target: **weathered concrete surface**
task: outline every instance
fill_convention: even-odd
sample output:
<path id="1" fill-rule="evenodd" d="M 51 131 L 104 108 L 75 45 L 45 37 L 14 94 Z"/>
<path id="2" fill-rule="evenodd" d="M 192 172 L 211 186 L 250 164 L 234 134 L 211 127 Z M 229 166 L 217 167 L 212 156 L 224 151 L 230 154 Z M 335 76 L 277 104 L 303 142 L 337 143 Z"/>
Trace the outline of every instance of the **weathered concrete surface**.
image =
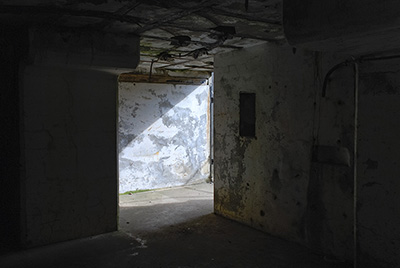
<path id="1" fill-rule="evenodd" d="M 215 89 L 215 212 L 275 235 L 306 244 L 326 255 L 345 260 L 352 260 L 352 230 L 353 226 L 352 215 L 352 168 L 345 166 L 317 163 L 312 163 L 311 153 L 314 145 L 346 147 L 352 157 L 353 114 L 352 101 L 352 87 L 353 83 L 351 69 L 336 73 L 334 82 L 329 85 L 327 98 L 321 100 L 321 89 L 323 76 L 338 59 L 325 55 L 271 45 L 267 45 L 234 53 L 222 54 L 216 58 Z M 256 139 L 243 138 L 239 137 L 239 96 L 240 91 L 256 93 Z"/>
<path id="2" fill-rule="evenodd" d="M 1 196 L 9 200 L 1 203 L 5 214 L 1 211 L 1 219 L 9 219 L 9 223 L 1 222 L 1 235 L 11 222 L 15 227 L 8 230 L 12 239 L 9 244 L 19 247 L 31 247 L 117 230 L 117 200 L 118 182 L 116 133 L 117 107 L 117 75 L 106 74 L 104 70 L 118 72 L 119 68 L 135 68 L 138 62 L 139 49 L 138 38 L 134 36 L 124 37 L 96 32 L 87 33 L 56 30 L 57 26 L 37 28 L 27 27 L 14 28 L 9 25 L 2 25 L 3 33 L 9 32 L 1 43 L 4 68 L 10 71 L 8 79 L 4 81 L 8 96 L 1 94 L 13 108 L 3 114 L 14 123 L 7 121 L 4 127 L 10 127 L 9 132 L 1 137 L 1 142 L 8 145 L 2 148 L 12 162 L 5 175 L 9 177 L 9 181 L 3 180 Z M 15 152 L 9 153 L 12 147 Z M 3 195 L 6 190 L 9 194 Z"/>
<path id="3" fill-rule="evenodd" d="M 22 91 L 23 136 L 24 176 L 22 183 L 23 243 L 26 247 L 42 245 L 117 230 L 117 185 L 116 132 L 117 76 L 91 71 L 73 70 L 51 67 L 28 66 L 23 70 Z"/>
<path id="4" fill-rule="evenodd" d="M 354 92 L 353 88 L 354 82 L 353 69 L 349 67 L 338 70 L 330 77 L 325 98 L 321 97 L 323 79 L 325 75 L 332 66 L 344 59 L 326 54 L 316 53 L 315 58 L 315 78 L 316 102 L 314 118 L 309 120 L 314 120 L 313 134 L 314 144 L 318 146 L 326 146 L 348 151 L 350 158 L 350 166 L 344 165 L 338 165 L 337 161 L 324 162 L 319 159 L 311 163 L 308 186 L 308 194 L 307 213 L 305 214 L 306 238 L 307 243 L 314 248 L 320 248 L 327 256 L 334 256 L 339 259 L 353 260 L 353 156 L 354 114 L 353 99 Z"/>
<path id="5" fill-rule="evenodd" d="M 0 256 L 0 267 L 5 268 L 13 268 L 58 267 L 62 268 L 77 267 L 91 268 L 100 267 L 119 267 L 123 268 L 138 267 L 144 268 L 161 267 L 202 267 L 206 268 L 231 267 L 237 268 L 250 267 L 272 267 L 291 268 L 296 267 L 319 268 L 348 268 L 352 266 L 341 263 L 333 263 L 325 262 L 321 256 L 300 245 L 271 236 L 237 223 L 212 214 L 213 208 L 212 184 L 204 184 L 158 190 L 130 195 L 120 196 L 120 227 L 121 231 L 89 238 L 71 241 L 11 254 Z"/>
<path id="6" fill-rule="evenodd" d="M 357 161 L 358 170 L 357 185 L 357 241 L 359 252 L 359 264 L 363 267 L 397 267 L 399 263 L 399 230 L 400 220 L 397 207 L 398 199 L 396 176 L 400 173 L 398 169 L 398 131 L 396 120 L 398 116 L 398 101 L 400 82 L 398 78 L 398 60 L 384 61 L 378 63 L 362 62 L 360 70 L 358 159 L 354 160 L 354 73 L 351 65 L 336 71 L 329 79 L 326 97 L 321 97 L 323 77 L 333 65 L 343 61 L 347 57 L 325 53 L 306 53 L 300 50 L 293 54 L 289 48 L 263 46 L 256 49 L 221 55 L 216 58 L 215 123 L 215 212 L 284 238 L 298 241 L 320 251 L 327 256 L 349 261 L 353 260 L 353 241 L 354 162 Z M 239 91 L 256 92 L 257 104 L 256 139 L 240 138 L 238 128 L 239 108 Z M 346 151 L 346 164 L 350 155 L 350 165 L 339 165 L 336 161 L 310 157 L 312 150 L 316 146 Z"/>
<path id="7" fill-rule="evenodd" d="M 226 267 L 238 268 L 249 267 L 270 267 L 291 268 L 295 267 L 308 268 L 348 268 L 352 266 L 339 263 L 331 263 L 324 261 L 322 257 L 313 253 L 308 249 L 292 242 L 285 241 L 215 215 L 210 214 L 176 225 L 167 227 L 154 232 L 149 232 L 142 236 L 129 236 L 123 233 L 115 233 L 84 239 L 62 243 L 48 247 L 44 247 L 0 257 L 0 267 L 5 268 L 34 268 L 38 267 L 47 268 L 57 267 L 62 268 L 112 268 L 116 267 L 125 268 L 139 267 L 143 268 L 166 267 L 170 268 L 183 267 L 213 268 Z M 166 210 L 173 208 L 176 204 L 165 205 Z"/>
<path id="8" fill-rule="evenodd" d="M 378 1 L 370 0 L 356 0 L 350 1 L 336 0 L 328 1 L 310 0 L 306 1 L 298 0 L 285 0 L 283 3 L 283 22 L 285 35 L 290 44 L 316 50 L 331 50 L 336 51 L 340 50 L 349 53 L 369 53 L 377 51 L 397 49 L 400 43 L 399 33 L 400 19 L 398 15 L 400 8 L 399 2 L 395 0 Z"/>
<path id="9" fill-rule="evenodd" d="M 396 177 L 399 173 L 397 161 L 398 157 L 398 130 L 396 120 L 398 116 L 398 90 L 400 82 L 398 78 L 398 59 L 376 63 L 364 62 L 360 65 L 359 115 L 357 145 L 358 149 L 357 168 L 357 226 L 358 262 L 360 267 L 397 267 L 400 262 L 398 254 L 400 249 L 399 242 L 399 220 L 396 205 L 398 201 Z M 313 163 L 309 183 L 309 209 L 307 215 L 307 220 L 315 223 L 308 233 L 309 243 L 315 246 L 319 246 L 331 254 L 346 259 L 352 259 L 354 218 L 353 217 L 353 169 L 354 157 L 353 152 L 354 140 L 354 79 L 353 68 L 350 66 L 337 71 L 332 75 L 328 86 L 326 98 L 321 99 L 319 111 L 318 144 L 343 147 L 349 149 L 351 157 L 351 167 Z M 325 74 L 330 67 L 339 62 L 344 61 L 340 57 L 336 58 L 322 54 L 317 62 L 321 73 Z"/>
<path id="10" fill-rule="evenodd" d="M 130 195 L 120 195 L 119 200 L 120 207 L 119 220 L 119 229 L 131 235 L 136 236 L 145 233 L 153 232 L 169 226 L 183 223 L 211 213 L 213 213 L 213 184 L 202 182 L 204 183 L 193 184 L 189 186 L 184 186 L 159 189 L 147 192 L 138 193 Z"/>
<path id="11" fill-rule="evenodd" d="M 189 184 L 197 181 L 206 179 L 209 175 L 209 157 L 210 153 L 209 134 L 209 85 L 198 86 L 142 83 L 129 83 L 121 82 L 119 86 L 119 171 L 120 192 L 141 189 L 151 189 Z"/>
<path id="12" fill-rule="evenodd" d="M 254 227 L 291 240 L 300 241 L 304 240 L 304 216 L 307 204 L 307 187 L 310 169 L 312 140 L 314 89 L 313 54 L 300 51 L 294 54 L 291 48 L 271 45 L 264 45 L 234 53 L 222 54 L 216 57 L 215 90 L 215 211 L 219 214 L 241 221 Z M 256 139 L 239 137 L 239 95 L 240 91 L 245 92 L 256 93 Z"/>
<path id="13" fill-rule="evenodd" d="M 73 68 L 96 69 L 105 70 L 109 72 L 119 72 L 135 69 L 139 62 L 139 37 L 130 35 L 124 36 L 96 31 L 59 31 L 40 28 L 30 30 L 30 35 L 31 45 L 29 51 L 30 60 L 39 65 L 51 65 L 69 67 Z"/>
<path id="14" fill-rule="evenodd" d="M 400 99 L 399 59 L 377 63 L 366 63 L 361 66 L 360 93 L 359 134 L 359 153 L 358 164 L 359 168 L 358 187 L 358 233 L 360 252 L 360 262 L 364 262 L 379 265 L 383 267 L 400 267 L 400 220 L 399 207 L 400 199 L 399 195 L 400 183 L 399 179 L 400 171 L 399 165 L 400 153 L 400 130 L 398 122 L 400 115 L 399 105 Z"/>
<path id="15" fill-rule="evenodd" d="M 0 136 L 0 250 L 3 248 L 15 248 L 19 246 L 20 236 L 20 185 L 21 171 L 20 167 L 21 147 L 20 143 L 21 133 L 20 96 L 19 83 L 18 81 L 19 77 L 20 60 L 24 57 L 24 53 L 27 49 L 27 29 L 10 27 L 0 27 L 0 63 L 1 67 L 0 78 L 0 123 L 1 127 Z"/>

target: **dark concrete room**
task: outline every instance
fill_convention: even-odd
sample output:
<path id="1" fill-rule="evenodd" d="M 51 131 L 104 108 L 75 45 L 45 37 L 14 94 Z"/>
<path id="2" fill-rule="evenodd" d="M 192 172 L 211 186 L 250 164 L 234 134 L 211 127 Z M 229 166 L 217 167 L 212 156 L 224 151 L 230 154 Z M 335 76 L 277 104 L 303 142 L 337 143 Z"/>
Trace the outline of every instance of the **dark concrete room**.
<path id="1" fill-rule="evenodd" d="M 81 0 L 0 0 L 0 172 L 0 267 L 136 267 L 189 268 L 194 267 L 327 268 L 400 268 L 400 210 L 397 196 L 400 189 L 400 128 L 397 123 L 400 105 L 400 2 L 392 0 L 319 1 L 315 0 Z"/>

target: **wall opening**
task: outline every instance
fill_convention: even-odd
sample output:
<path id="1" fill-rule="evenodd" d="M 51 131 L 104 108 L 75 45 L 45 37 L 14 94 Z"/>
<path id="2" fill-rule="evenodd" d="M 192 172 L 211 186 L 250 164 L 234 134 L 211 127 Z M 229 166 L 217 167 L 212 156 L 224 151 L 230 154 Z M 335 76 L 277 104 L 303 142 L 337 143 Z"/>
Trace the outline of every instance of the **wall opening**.
<path id="1" fill-rule="evenodd" d="M 211 128 L 212 117 L 211 110 L 211 92 L 210 79 L 202 79 L 201 83 L 194 84 L 148 83 L 132 81 L 132 76 L 128 82 L 120 77 L 119 91 L 118 155 L 119 161 L 120 229 L 132 233 L 140 231 L 147 231 L 190 218 L 213 212 L 213 188 L 211 176 Z"/>
<path id="2" fill-rule="evenodd" d="M 256 121 L 256 107 L 255 109 L 256 94 L 254 93 L 250 93 L 240 92 L 240 96 L 239 105 L 240 107 L 239 111 L 240 115 L 240 125 L 239 130 L 241 138 L 242 137 L 247 137 L 254 138 L 256 135 L 255 131 Z"/>

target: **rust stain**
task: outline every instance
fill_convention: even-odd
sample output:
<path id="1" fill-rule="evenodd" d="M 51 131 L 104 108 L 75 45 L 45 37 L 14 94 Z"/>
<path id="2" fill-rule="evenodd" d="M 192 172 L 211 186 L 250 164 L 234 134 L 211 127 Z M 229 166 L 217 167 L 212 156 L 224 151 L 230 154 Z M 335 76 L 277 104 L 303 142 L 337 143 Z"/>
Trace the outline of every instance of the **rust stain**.
<path id="1" fill-rule="evenodd" d="M 161 152 L 155 152 L 157 153 L 145 154 L 135 154 L 131 156 L 135 157 L 150 157 L 159 156 L 159 153 Z"/>

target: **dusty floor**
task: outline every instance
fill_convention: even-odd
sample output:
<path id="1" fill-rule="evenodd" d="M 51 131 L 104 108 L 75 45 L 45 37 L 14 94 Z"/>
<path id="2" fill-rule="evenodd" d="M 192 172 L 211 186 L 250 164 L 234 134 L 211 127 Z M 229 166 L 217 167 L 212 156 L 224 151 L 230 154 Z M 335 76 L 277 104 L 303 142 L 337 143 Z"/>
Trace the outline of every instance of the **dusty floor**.
<path id="1" fill-rule="evenodd" d="M 220 217 L 212 213 L 212 185 L 202 185 L 176 188 L 124 196 L 120 198 L 120 225 L 121 231 L 85 239 L 77 240 L 15 253 L 9 253 L 0 257 L 0 267 L 94 267 L 136 267 L 162 268 L 223 267 L 302 268 L 320 268 L 351 267 L 351 265 L 324 261 L 322 256 L 313 253 L 300 245 L 282 240 L 268 235 L 235 222 Z"/>
<path id="2" fill-rule="evenodd" d="M 137 235 L 158 230 L 164 227 L 181 223 L 205 215 L 213 213 L 213 184 L 202 183 L 188 186 L 161 189 L 153 191 L 139 193 L 131 195 L 120 195 L 120 230 L 133 235 Z"/>

